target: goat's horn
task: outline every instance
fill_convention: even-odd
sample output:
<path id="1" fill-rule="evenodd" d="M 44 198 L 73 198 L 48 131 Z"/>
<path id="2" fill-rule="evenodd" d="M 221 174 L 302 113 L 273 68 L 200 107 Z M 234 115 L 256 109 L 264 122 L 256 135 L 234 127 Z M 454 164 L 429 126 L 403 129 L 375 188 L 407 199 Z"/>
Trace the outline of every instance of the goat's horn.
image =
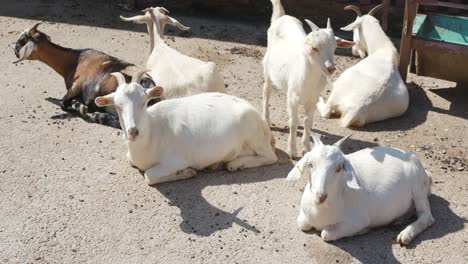
<path id="1" fill-rule="evenodd" d="M 377 12 L 383 7 L 383 4 L 380 4 L 376 6 L 368 12 L 368 15 L 372 15 L 372 16 Z"/>
<path id="2" fill-rule="evenodd" d="M 123 84 L 126 84 L 125 78 L 123 74 L 120 72 L 114 72 L 110 74 L 115 77 L 117 81 L 119 86 Z"/>
<path id="3" fill-rule="evenodd" d="M 350 134 L 346 136 L 341 139 L 332 145 L 338 147 L 340 148 L 343 143 L 353 135 L 354 134 Z"/>
<path id="4" fill-rule="evenodd" d="M 143 70 L 145 71 L 139 71 L 137 72 L 132 76 L 131 83 L 139 83 L 143 75 L 147 72 L 149 71 L 147 70 Z"/>
<path id="5" fill-rule="evenodd" d="M 145 13 L 151 11 L 152 9 L 153 8 L 150 7 L 146 8 L 142 10 L 141 11 Z"/>
<path id="6" fill-rule="evenodd" d="M 160 7 L 164 12 L 169 13 L 170 13 L 166 8 L 162 7 Z"/>
<path id="7" fill-rule="evenodd" d="M 354 5 L 349 5 L 345 7 L 344 6 L 344 10 L 351 10 L 356 12 L 359 17 L 362 16 L 362 12 L 361 12 L 360 8 Z"/>
<path id="8" fill-rule="evenodd" d="M 41 21 L 37 23 L 28 31 L 37 30 L 37 27 L 43 23 L 45 22 L 43 21 Z"/>
<path id="9" fill-rule="evenodd" d="M 307 19 L 305 19 L 305 22 L 308 24 L 312 31 L 316 31 L 320 29 L 318 26 L 311 21 Z"/>

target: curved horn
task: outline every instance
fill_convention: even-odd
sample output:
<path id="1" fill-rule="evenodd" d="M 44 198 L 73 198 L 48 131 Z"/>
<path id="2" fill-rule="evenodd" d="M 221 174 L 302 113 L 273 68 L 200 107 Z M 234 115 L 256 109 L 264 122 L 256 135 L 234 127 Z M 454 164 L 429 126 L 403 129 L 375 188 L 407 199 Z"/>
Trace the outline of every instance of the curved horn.
<path id="1" fill-rule="evenodd" d="M 344 6 L 344 10 L 351 10 L 356 12 L 356 13 L 359 17 L 362 16 L 362 12 L 361 12 L 360 8 L 354 5 L 349 5 L 345 7 Z"/>
<path id="2" fill-rule="evenodd" d="M 372 15 L 372 16 L 377 12 L 383 7 L 383 4 L 380 4 L 378 5 L 372 9 L 368 12 L 368 15 Z"/>
<path id="3" fill-rule="evenodd" d="M 344 137 L 332 145 L 337 147 L 340 148 L 343 143 L 353 135 L 354 134 L 349 134 L 349 135 Z"/>
<path id="4" fill-rule="evenodd" d="M 137 72 L 132 76 L 131 83 L 139 83 L 142 77 L 148 70 L 143 70 L 145 71 L 139 71 Z"/>
<path id="5" fill-rule="evenodd" d="M 120 72 L 114 72 L 110 74 L 115 77 L 117 81 L 119 86 L 123 84 L 126 84 L 125 78 L 123 74 Z"/>
<path id="6" fill-rule="evenodd" d="M 308 24 L 312 31 L 316 31 L 320 29 L 318 26 L 311 21 L 307 19 L 305 19 L 306 23 Z"/>
<path id="7" fill-rule="evenodd" d="M 45 22 L 43 21 L 41 21 L 37 23 L 30 29 L 33 30 L 37 30 L 38 26 L 42 24 L 43 23 Z"/>
<path id="8" fill-rule="evenodd" d="M 144 13 L 149 12 L 152 10 L 152 7 L 147 7 L 149 8 L 146 8 L 140 11 Z"/>
<path id="9" fill-rule="evenodd" d="M 158 7 L 167 14 L 170 13 L 167 9 L 163 7 Z"/>

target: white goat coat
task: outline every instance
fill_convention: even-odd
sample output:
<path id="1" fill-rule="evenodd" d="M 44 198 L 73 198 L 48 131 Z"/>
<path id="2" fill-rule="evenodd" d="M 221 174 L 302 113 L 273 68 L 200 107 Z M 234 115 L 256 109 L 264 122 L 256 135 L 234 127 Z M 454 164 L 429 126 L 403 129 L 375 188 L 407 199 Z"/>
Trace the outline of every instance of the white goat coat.
<path id="1" fill-rule="evenodd" d="M 173 98 L 207 92 L 225 92 L 224 80 L 218 71 L 215 63 L 211 62 L 205 62 L 198 59 L 187 56 L 170 47 L 160 38 L 155 44 L 155 46 L 146 64 L 146 68 L 149 69 L 149 75 L 154 78 L 156 84 L 164 87 L 165 91 L 164 99 Z M 155 35 L 158 36 L 157 32 Z"/>
<path id="2" fill-rule="evenodd" d="M 345 156 L 346 161 L 345 170 L 349 173 L 354 173 L 361 189 L 352 189 L 347 186 L 343 177 L 335 193 L 329 193 L 325 205 L 316 205 L 313 201 L 313 195 L 310 189 L 310 182 L 306 187 L 302 197 L 301 210 L 310 225 L 317 230 L 322 230 L 328 226 L 343 222 L 356 227 L 356 232 L 362 232 L 370 228 L 389 224 L 405 214 L 410 210 L 414 210 L 413 203 L 416 199 L 426 199 L 430 191 L 430 180 L 418 158 L 411 152 L 406 153 L 396 149 L 384 147 L 378 147 L 364 149 Z"/>
<path id="3" fill-rule="evenodd" d="M 385 120 L 386 119 L 399 116 L 406 112 L 409 104 L 409 95 L 405 84 L 401 78 L 398 69 L 399 56 L 395 48 L 390 40 L 385 34 L 380 27 L 377 20 L 372 16 L 366 15 L 362 19 L 360 40 L 367 42 L 369 56 L 362 60 L 342 73 L 342 74 L 333 84 L 333 88 L 329 98 L 326 104 L 321 97 L 317 106 L 322 116 L 328 118 L 333 113 L 337 113 L 341 115 L 341 126 L 345 127 L 354 126 L 362 126 L 368 123 Z"/>
<path id="4" fill-rule="evenodd" d="M 317 64 L 315 68 L 310 66 L 316 62 L 309 60 L 305 55 L 304 44 L 306 35 L 301 22 L 297 19 L 288 15 L 284 15 L 272 22 L 268 32 L 268 48 L 263 61 L 264 68 L 269 78 L 274 86 L 281 90 L 288 91 L 288 96 L 291 96 L 292 101 L 302 104 L 315 104 L 318 100 L 319 95 L 325 84 L 327 79 L 321 70 L 321 66 Z"/>
<path id="5" fill-rule="evenodd" d="M 217 163 L 230 161 L 240 156 L 244 156 L 267 153 L 271 158 L 269 164 L 276 162 L 276 158 L 272 144 L 272 136 L 268 126 L 261 118 L 260 114 L 251 104 L 244 100 L 233 96 L 219 93 L 207 93 L 186 97 L 162 101 L 148 108 L 146 125 L 140 129 L 141 133 L 137 141 L 127 141 L 131 162 L 140 169 L 145 171 L 159 164 L 170 172 L 175 172 L 188 168 L 200 170 Z"/>

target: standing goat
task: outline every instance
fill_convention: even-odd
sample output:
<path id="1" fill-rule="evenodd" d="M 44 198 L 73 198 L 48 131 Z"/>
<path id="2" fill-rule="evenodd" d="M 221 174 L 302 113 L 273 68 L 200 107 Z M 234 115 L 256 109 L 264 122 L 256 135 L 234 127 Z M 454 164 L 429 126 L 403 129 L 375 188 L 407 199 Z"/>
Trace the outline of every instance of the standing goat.
<path id="1" fill-rule="evenodd" d="M 288 153 L 291 158 L 296 156 L 296 132 L 298 124 L 298 109 L 300 104 L 304 107 L 306 115 L 304 122 L 304 133 L 302 139 L 305 150 L 310 150 L 310 132 L 315 105 L 322 90 L 328 83 L 327 77 L 335 72 L 334 59 L 334 54 L 336 47 L 351 47 L 354 43 L 336 38 L 328 18 L 327 29 L 321 29 L 309 20 L 305 20 L 313 31 L 306 35 L 301 22 L 296 18 L 285 15 L 280 0 L 271 0 L 273 7 L 271 25 L 268 31 L 268 42 L 266 54 L 263 60 L 264 76 L 265 82 L 263 88 L 263 117 L 270 125 L 269 99 L 273 85 L 282 90 L 287 90 L 287 105 L 290 131 L 288 145 Z"/>
<path id="2" fill-rule="evenodd" d="M 162 7 L 154 7 L 143 10 L 145 14 L 129 18 L 121 17 L 122 20 L 147 25 L 151 41 L 151 53 L 147 61 L 146 66 L 149 71 L 149 75 L 153 77 L 155 81 L 165 89 L 164 98 L 168 99 L 200 93 L 207 92 L 225 92 L 225 86 L 224 81 L 217 68 L 215 63 L 211 62 L 205 62 L 198 59 L 187 56 L 168 46 L 163 39 L 165 26 L 168 24 L 175 26 L 182 30 L 187 30 L 190 28 L 183 25 L 175 19 L 167 15 L 168 11 Z"/>
<path id="3" fill-rule="evenodd" d="M 88 112 L 103 111 L 108 114 L 97 114 L 94 116 L 96 122 L 116 127 L 118 123 L 116 120 L 115 112 L 113 108 L 98 109 L 94 103 L 94 99 L 98 96 L 105 95 L 114 92 L 117 87 L 117 80 L 109 74 L 118 71 L 123 73 L 126 79 L 130 80 L 131 74 L 140 71 L 134 65 L 103 53 L 92 49 L 84 49 L 80 50 L 67 48 L 62 47 L 52 42 L 49 36 L 36 29 L 42 22 L 36 24 L 31 28 L 24 31 L 16 43 L 14 51 L 16 56 L 19 58 L 15 63 L 25 60 L 38 60 L 46 64 L 52 68 L 64 78 L 67 92 L 59 106 L 65 111 L 72 110 L 77 110 L 72 108 L 72 101 L 77 100 L 85 106 L 80 105 L 80 113 L 85 116 Z M 141 84 L 145 87 L 155 86 L 152 80 L 149 76 L 142 79 Z"/>
<path id="4" fill-rule="evenodd" d="M 138 83 L 138 76 L 132 79 L 132 83 L 126 84 L 123 75 L 119 73 L 112 73 L 119 80 L 119 86 L 116 92 L 102 97 L 97 97 L 95 101 L 98 106 L 114 105 L 118 113 L 128 149 L 127 157 L 131 164 L 144 171 L 146 182 L 151 185 L 164 182 L 189 178 L 195 175 L 198 170 L 217 167 L 220 163 L 226 163 L 229 171 L 272 164 L 276 162 L 277 158 L 274 151 L 274 140 L 268 126 L 262 119 L 259 112 L 248 102 L 236 97 L 220 93 L 205 93 L 163 101 L 148 108 L 146 106 L 149 99 L 163 97 L 163 87 L 156 87 L 145 90 Z"/>
<path id="5" fill-rule="evenodd" d="M 340 140 L 333 145 L 324 145 L 316 134 L 312 134 L 314 145 L 313 149 L 300 160 L 287 176 L 288 181 L 297 180 L 303 175 L 307 175 L 310 179 L 304 190 L 301 203 L 301 208 L 297 222 L 302 231 L 314 229 L 321 232 L 322 240 L 330 241 L 367 232 L 371 228 L 386 225 L 406 216 L 416 210 L 418 218 L 401 232 L 397 238 L 397 242 L 407 246 L 417 235 L 435 222 L 430 210 L 428 197 L 430 190 L 431 179 L 426 173 L 416 155 L 410 152 L 405 153 L 397 149 L 384 147 L 368 148 L 346 155 L 340 150 L 340 146 L 349 136 Z"/>
<path id="6" fill-rule="evenodd" d="M 326 103 L 320 97 L 317 107 L 322 117 L 328 118 L 333 114 L 337 114 L 341 115 L 341 126 L 345 127 L 354 126 L 362 126 L 368 123 L 379 121 L 402 115 L 407 110 L 409 102 L 408 92 L 405 84 L 402 80 L 398 70 L 399 55 L 393 44 L 383 31 L 377 19 L 369 14 L 374 13 L 382 6 L 380 5 L 373 9 L 366 15 L 358 16 L 354 22 L 341 29 L 348 31 L 358 31 L 359 35 L 359 46 L 368 52 L 368 57 L 362 60 L 342 73 L 342 75 L 334 82 L 332 91 Z M 354 6 L 353 10 L 359 15 L 358 8 Z"/>

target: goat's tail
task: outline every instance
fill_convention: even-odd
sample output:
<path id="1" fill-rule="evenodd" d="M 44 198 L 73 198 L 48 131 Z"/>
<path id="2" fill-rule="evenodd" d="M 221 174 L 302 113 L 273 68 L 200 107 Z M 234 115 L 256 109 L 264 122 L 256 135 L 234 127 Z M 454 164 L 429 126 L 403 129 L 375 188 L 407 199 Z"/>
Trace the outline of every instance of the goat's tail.
<path id="1" fill-rule="evenodd" d="M 273 10 L 271 19 L 271 23 L 272 23 L 277 19 L 286 14 L 283 7 L 281 3 L 281 0 L 270 0 L 272 4 Z"/>

